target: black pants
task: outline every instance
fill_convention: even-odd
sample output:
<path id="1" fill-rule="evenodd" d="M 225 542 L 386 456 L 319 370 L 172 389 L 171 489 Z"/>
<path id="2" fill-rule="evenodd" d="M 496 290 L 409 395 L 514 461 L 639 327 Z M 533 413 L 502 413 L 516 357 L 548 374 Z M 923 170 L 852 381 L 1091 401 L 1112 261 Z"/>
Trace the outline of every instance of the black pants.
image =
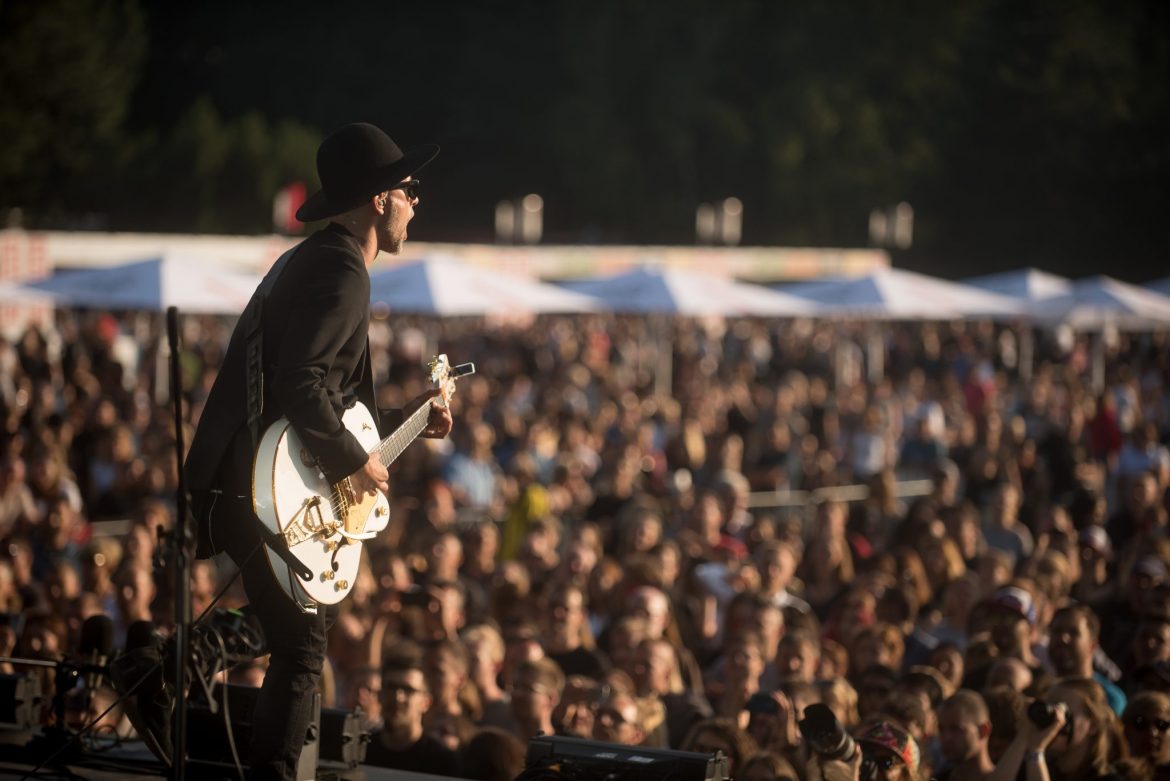
<path id="1" fill-rule="evenodd" d="M 226 551 L 241 570 L 244 586 L 253 609 L 261 625 L 271 655 L 268 669 L 255 706 L 249 761 L 252 779 L 293 779 L 312 716 L 312 698 L 319 685 L 327 647 L 326 632 L 334 615 L 323 606 L 315 616 L 303 613 L 277 584 L 259 535 L 259 522 L 252 513 L 250 486 L 246 485 L 247 473 L 242 475 L 236 470 L 234 474 L 225 474 L 220 483 L 223 493 L 207 497 L 207 532 L 213 551 Z"/>

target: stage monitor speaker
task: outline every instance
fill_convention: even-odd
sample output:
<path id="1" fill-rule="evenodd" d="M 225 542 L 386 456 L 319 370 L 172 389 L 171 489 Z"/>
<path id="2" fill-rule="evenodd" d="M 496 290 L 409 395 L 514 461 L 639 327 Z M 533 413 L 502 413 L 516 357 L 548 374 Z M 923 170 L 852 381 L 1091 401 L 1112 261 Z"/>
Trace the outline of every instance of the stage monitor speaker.
<path id="1" fill-rule="evenodd" d="M 728 760 L 721 752 L 713 755 L 667 749 L 654 749 L 556 736 L 539 736 L 529 741 L 526 760 L 526 774 L 537 776 L 542 768 L 547 769 L 550 776 L 558 775 L 627 781 L 723 781 L 728 778 Z"/>
<path id="2" fill-rule="evenodd" d="M 351 710 L 333 708 L 321 709 L 320 724 L 319 756 L 322 763 L 335 763 L 354 769 L 364 760 L 370 735 L 363 730 L 364 713 L 359 707 Z"/>
<path id="3" fill-rule="evenodd" d="M 252 715 L 260 688 L 226 684 L 228 715 L 226 720 L 223 710 L 224 684 L 218 684 L 212 690 L 218 712 L 212 713 L 207 702 L 200 699 L 189 699 L 187 749 L 188 767 L 193 778 L 222 777 L 225 772 L 233 774 L 236 766 L 228 741 L 225 721 L 230 720 L 233 740 L 243 769 L 248 772 L 248 749 L 253 727 Z M 314 695 L 313 717 L 308 728 L 296 775 L 297 781 L 310 781 L 317 778 L 320 739 L 319 718 L 319 695 Z"/>
<path id="4" fill-rule="evenodd" d="M 37 676 L 24 673 L 0 674 L 0 729 L 13 730 L 29 730 L 40 724 L 43 699 L 40 680 Z"/>

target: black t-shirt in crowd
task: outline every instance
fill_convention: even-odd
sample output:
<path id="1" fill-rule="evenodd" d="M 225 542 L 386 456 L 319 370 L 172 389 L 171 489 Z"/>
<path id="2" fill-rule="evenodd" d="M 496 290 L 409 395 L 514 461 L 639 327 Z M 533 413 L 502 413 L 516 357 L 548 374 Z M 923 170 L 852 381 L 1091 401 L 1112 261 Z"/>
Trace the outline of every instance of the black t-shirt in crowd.
<path id="1" fill-rule="evenodd" d="M 371 737 L 364 761 L 366 765 L 446 776 L 458 776 L 459 770 L 458 755 L 432 737 L 424 734 L 416 743 L 403 750 L 393 750 L 388 748 L 381 742 L 379 733 L 375 733 Z"/>

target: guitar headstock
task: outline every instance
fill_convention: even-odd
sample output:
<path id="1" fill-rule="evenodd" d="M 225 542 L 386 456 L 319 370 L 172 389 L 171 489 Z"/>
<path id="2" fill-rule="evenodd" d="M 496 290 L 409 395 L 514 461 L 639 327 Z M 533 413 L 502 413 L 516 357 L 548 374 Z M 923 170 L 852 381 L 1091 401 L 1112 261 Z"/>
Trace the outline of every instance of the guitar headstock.
<path id="1" fill-rule="evenodd" d="M 440 391 L 439 400 L 434 403 L 438 403 L 444 408 L 448 406 L 455 391 L 455 379 L 475 373 L 475 367 L 473 363 L 462 364 L 452 367 L 446 354 L 439 354 L 432 358 L 428 366 L 431 381 Z"/>

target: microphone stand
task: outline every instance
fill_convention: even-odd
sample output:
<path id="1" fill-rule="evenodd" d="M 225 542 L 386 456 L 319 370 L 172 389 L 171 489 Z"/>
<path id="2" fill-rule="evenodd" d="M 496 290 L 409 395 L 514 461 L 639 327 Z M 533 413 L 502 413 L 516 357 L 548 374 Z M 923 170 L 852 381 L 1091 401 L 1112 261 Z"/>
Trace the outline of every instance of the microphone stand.
<path id="1" fill-rule="evenodd" d="M 178 309 L 172 306 L 167 309 L 167 328 L 170 351 L 170 383 L 173 408 L 178 469 L 178 478 L 176 522 L 170 542 L 174 565 L 175 630 L 174 713 L 172 724 L 172 760 L 169 778 L 175 781 L 185 781 L 187 722 L 186 662 L 190 652 L 191 607 L 190 588 L 190 556 L 192 536 L 188 515 L 188 497 L 183 465 L 184 451 L 181 384 L 178 341 Z"/>

